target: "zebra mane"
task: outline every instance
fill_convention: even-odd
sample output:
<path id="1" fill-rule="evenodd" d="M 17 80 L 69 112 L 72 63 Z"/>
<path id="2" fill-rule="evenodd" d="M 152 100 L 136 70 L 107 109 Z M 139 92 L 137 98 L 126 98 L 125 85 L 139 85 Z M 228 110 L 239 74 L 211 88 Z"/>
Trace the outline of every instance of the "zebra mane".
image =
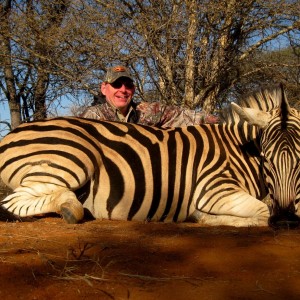
<path id="1" fill-rule="evenodd" d="M 263 88 L 254 93 L 243 96 L 235 102 L 240 106 L 245 107 L 259 109 L 259 110 L 267 112 L 277 108 L 280 108 L 281 106 L 284 91 L 282 86 L 278 86 L 274 87 L 268 88 Z M 224 109 L 221 115 L 221 117 L 224 121 L 228 123 L 235 122 L 239 122 L 240 118 L 238 114 L 232 109 L 229 104 L 229 107 Z"/>

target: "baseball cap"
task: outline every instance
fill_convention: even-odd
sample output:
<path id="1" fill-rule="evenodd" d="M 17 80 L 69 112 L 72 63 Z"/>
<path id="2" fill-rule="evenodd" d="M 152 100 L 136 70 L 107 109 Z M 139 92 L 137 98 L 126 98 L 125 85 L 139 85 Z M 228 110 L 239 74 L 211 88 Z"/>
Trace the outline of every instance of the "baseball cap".
<path id="1" fill-rule="evenodd" d="M 112 83 L 121 77 L 126 77 L 132 80 L 133 82 L 133 79 L 128 68 L 124 66 L 119 65 L 117 66 L 111 67 L 107 69 L 107 72 L 104 81 L 110 83 Z"/>

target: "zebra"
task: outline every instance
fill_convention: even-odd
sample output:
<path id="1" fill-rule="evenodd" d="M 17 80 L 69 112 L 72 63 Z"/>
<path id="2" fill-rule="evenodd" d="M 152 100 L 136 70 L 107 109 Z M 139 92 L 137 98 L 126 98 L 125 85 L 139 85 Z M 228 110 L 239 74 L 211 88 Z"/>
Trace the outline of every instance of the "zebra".
<path id="1" fill-rule="evenodd" d="M 163 129 L 134 124 L 91 120 L 73 117 L 63 117 L 22 124 L 6 136 L 0 143 L 0 170 L 2 181 L 14 191 L 1 201 L 1 206 L 12 214 L 21 217 L 41 215 L 53 212 L 59 213 L 67 223 L 77 223 L 85 219 L 85 211 L 97 219 L 173 222 L 193 221 L 203 225 L 254 226 L 286 226 L 295 227 L 299 225 L 300 173 L 299 159 L 300 147 L 300 113 L 289 105 L 282 87 L 274 90 L 264 90 L 246 99 L 243 103 L 254 103 L 253 108 L 232 103 L 232 116 L 224 123 Z M 263 200 L 269 193 L 271 201 L 270 207 Z M 258 107 L 263 99 L 264 107 Z"/>

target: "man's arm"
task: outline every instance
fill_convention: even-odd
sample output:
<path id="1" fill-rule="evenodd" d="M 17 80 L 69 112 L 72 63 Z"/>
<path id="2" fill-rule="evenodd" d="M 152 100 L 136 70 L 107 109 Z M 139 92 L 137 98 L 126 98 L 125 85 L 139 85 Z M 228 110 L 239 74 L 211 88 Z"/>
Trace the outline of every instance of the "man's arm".
<path id="1" fill-rule="evenodd" d="M 160 122 L 160 126 L 164 128 L 169 127 L 181 127 L 206 123 L 210 123 L 211 124 L 219 122 L 219 117 L 209 114 L 204 111 L 198 111 L 187 109 L 185 109 L 173 106 L 162 106 L 163 111 L 162 116 Z"/>

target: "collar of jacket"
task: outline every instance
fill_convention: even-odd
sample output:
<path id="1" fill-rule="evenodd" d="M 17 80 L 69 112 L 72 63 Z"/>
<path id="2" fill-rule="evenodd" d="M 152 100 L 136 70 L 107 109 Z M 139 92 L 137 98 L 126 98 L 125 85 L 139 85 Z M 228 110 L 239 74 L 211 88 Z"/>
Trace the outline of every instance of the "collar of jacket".
<path id="1" fill-rule="evenodd" d="M 139 118 L 138 119 L 138 114 L 136 108 L 137 104 L 133 102 L 131 102 L 129 107 L 128 112 L 124 118 L 125 119 L 118 117 L 123 114 L 115 107 L 108 102 L 104 103 L 113 111 L 115 116 L 117 120 L 124 122 L 135 123 L 137 123 Z"/>

